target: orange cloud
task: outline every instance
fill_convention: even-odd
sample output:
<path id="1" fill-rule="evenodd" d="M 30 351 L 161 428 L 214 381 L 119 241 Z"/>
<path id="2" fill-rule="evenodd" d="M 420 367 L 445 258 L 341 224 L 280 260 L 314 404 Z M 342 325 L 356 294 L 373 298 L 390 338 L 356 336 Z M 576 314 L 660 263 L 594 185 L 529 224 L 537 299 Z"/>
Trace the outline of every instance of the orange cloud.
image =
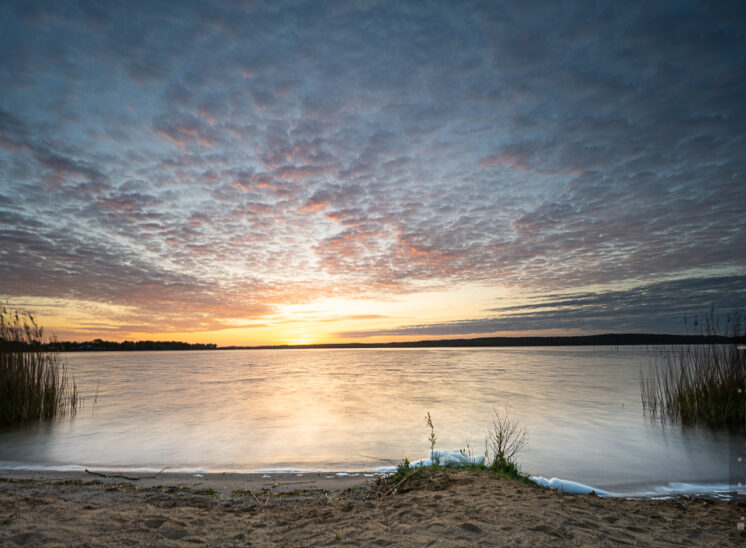
<path id="1" fill-rule="evenodd" d="M 310 200 L 307 204 L 297 210 L 300 213 L 310 212 L 313 213 L 318 212 L 326 208 L 326 207 L 331 204 L 327 201 L 320 201 L 312 202 Z"/>
<path id="2" fill-rule="evenodd" d="M 531 166 L 526 159 L 525 155 L 526 154 L 508 151 L 504 151 L 499 153 L 485 157 L 480 160 L 480 167 L 485 168 L 496 166 L 500 166 L 507 167 L 521 171 L 526 172 L 531 170 Z"/>
<path id="3" fill-rule="evenodd" d="M 208 124 L 213 128 L 216 122 L 216 118 L 212 115 L 209 115 L 206 111 L 202 110 L 201 110 L 199 114 L 200 118 L 206 118 L 208 122 Z"/>
<path id="4" fill-rule="evenodd" d="M 182 146 L 186 145 L 184 140 L 179 140 L 173 137 L 163 130 L 157 130 L 157 132 L 160 136 L 174 144 L 178 146 Z"/>

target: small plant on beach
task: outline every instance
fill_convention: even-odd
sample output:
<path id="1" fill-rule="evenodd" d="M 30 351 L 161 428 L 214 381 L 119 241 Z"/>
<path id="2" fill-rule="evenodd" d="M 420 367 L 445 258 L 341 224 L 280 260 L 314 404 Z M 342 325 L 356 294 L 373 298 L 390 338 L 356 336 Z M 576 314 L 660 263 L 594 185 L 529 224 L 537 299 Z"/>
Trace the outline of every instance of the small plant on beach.
<path id="1" fill-rule="evenodd" d="M 37 325 L 32 315 L 0 306 L 0 426 L 10 426 L 71 413 L 75 413 L 80 402 L 75 383 L 69 380 L 65 366 L 60 362 L 57 352 L 48 350 L 44 345 L 43 329 Z"/>
<path id="2" fill-rule="evenodd" d="M 713 342 L 672 347 L 665 352 L 665 363 L 658 362 L 646 379 L 641 373 L 640 383 L 643 411 L 653 418 L 666 419 L 686 425 L 701 424 L 715 428 L 743 426 L 746 421 L 746 350 L 740 349 L 738 343 L 745 342 L 739 315 L 729 315 L 726 319 L 726 326 L 722 329 L 712 310 L 702 323 L 695 316 L 694 325 L 700 334 L 711 338 Z"/>
<path id="3" fill-rule="evenodd" d="M 486 436 L 486 460 L 491 470 L 513 477 L 521 477 L 522 475 L 516 460 L 516 455 L 528 444 L 528 434 L 526 428 L 521 426 L 518 420 L 511 418 L 507 405 L 503 412 L 499 412 L 493 407 L 492 425 Z"/>
<path id="4" fill-rule="evenodd" d="M 426 420 L 430 432 L 428 440 L 430 444 L 431 453 L 434 449 L 437 439 L 434 429 L 430 413 L 427 411 Z"/>
<path id="5" fill-rule="evenodd" d="M 459 450 L 462 455 L 469 457 L 470 463 L 459 462 L 455 467 L 452 462 L 447 465 L 439 465 L 433 462 L 431 466 L 418 461 L 413 467 L 406 457 L 398 464 L 394 473 L 379 481 L 378 486 L 382 488 L 384 494 L 388 495 L 410 489 L 413 482 L 438 482 L 439 475 L 447 474 L 452 470 L 469 471 L 473 473 L 494 475 L 528 484 L 535 485 L 534 481 L 521 471 L 515 459 L 518 452 L 525 447 L 528 441 L 528 435 L 526 429 L 520 425 L 518 421 L 511 418 L 507 406 L 504 412 L 500 413 L 493 408 L 493 423 L 485 438 L 485 459 L 488 464 L 474 463 L 470 444 L 466 442 L 466 449 Z M 431 417 L 428 412 L 426 416 L 427 425 L 430 431 L 431 456 L 434 449 L 436 438 Z"/>
<path id="6" fill-rule="evenodd" d="M 466 442 L 466 447 L 459 450 L 462 454 L 470 458 L 471 459 L 473 459 L 473 453 L 469 442 L 467 440 Z"/>
<path id="7" fill-rule="evenodd" d="M 404 478 L 409 475 L 412 469 L 409 460 L 405 457 L 400 462 L 397 466 L 396 470 L 390 479 L 392 483 L 396 483 Z"/>

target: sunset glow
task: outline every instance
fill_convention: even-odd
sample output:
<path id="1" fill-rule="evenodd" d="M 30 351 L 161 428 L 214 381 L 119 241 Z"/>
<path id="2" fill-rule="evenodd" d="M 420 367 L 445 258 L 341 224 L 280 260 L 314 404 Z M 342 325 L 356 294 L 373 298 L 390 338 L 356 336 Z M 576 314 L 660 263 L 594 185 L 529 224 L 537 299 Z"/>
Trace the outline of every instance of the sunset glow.
<path id="1" fill-rule="evenodd" d="M 708 9 L 671 1 L 648 6 L 547 3 L 442 3 L 438 8 L 396 3 L 246 3 L 169 7 L 6 2 L 0 7 L 0 298 L 31 312 L 59 339 L 151 339 L 238 345 L 375 342 L 500 335 L 683 331 L 682 317 L 715 309 L 726 311 L 746 306 L 746 201 L 744 197 L 744 43 L 738 21 L 725 5 Z"/>

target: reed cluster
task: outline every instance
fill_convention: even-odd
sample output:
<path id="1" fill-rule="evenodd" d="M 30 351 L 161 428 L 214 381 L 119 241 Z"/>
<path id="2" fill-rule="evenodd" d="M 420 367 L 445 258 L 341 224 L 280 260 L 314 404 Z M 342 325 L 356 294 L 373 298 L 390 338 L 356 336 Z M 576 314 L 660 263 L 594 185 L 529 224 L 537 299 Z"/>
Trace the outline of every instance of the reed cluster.
<path id="1" fill-rule="evenodd" d="M 44 348 L 43 328 L 38 326 L 30 314 L 0 306 L 0 426 L 7 426 L 52 418 L 56 416 L 75 413 L 80 402 L 75 383 L 69 379 L 65 365 L 60 361 L 58 353 Z"/>
<path id="2" fill-rule="evenodd" d="M 746 423 L 746 352 L 743 348 L 744 338 L 739 317 L 728 316 L 725 328 L 721 328 L 712 311 L 703 323 L 695 320 L 694 325 L 705 335 L 723 335 L 728 338 L 721 342 L 705 344 L 692 344 L 671 348 L 661 355 L 664 361 L 656 366 L 645 379 L 641 374 L 641 394 L 643 409 L 646 414 L 686 425 L 701 424 L 716 428 L 729 427 L 743 427 Z"/>

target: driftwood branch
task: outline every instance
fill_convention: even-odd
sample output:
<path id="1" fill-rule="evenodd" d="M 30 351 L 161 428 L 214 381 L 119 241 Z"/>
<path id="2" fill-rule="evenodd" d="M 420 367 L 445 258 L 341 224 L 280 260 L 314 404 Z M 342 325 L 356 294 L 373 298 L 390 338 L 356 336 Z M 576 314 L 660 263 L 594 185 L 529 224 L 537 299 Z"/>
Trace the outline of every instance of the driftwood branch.
<path id="1" fill-rule="evenodd" d="M 150 476 L 134 477 L 128 476 L 121 474 L 106 474 L 85 469 L 85 472 L 91 475 L 110 479 L 117 478 L 125 479 L 131 481 L 135 481 L 143 479 L 156 479 L 162 472 L 166 470 L 170 466 L 166 466 L 154 475 Z"/>
<path id="2" fill-rule="evenodd" d="M 359 456 L 380 462 L 387 462 L 395 466 L 398 461 L 398 459 L 387 458 L 383 457 L 377 457 L 369 455 L 363 454 L 357 454 L 357 456 Z"/>
<path id="3" fill-rule="evenodd" d="M 399 481 L 395 484 L 393 486 L 389 485 L 387 487 L 386 495 L 392 495 L 396 493 L 398 489 L 402 484 L 413 476 L 422 468 L 418 466 L 419 467 L 414 467 L 410 469 L 408 473 Z"/>

